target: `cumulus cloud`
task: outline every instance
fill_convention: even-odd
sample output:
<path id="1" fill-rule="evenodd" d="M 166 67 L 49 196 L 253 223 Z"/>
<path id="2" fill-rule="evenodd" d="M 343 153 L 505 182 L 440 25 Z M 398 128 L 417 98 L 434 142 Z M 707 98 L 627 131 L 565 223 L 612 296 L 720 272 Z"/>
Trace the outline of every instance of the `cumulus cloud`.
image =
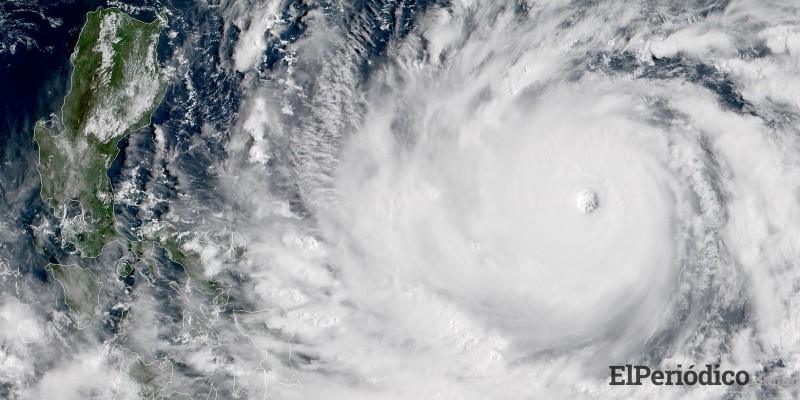
<path id="1" fill-rule="evenodd" d="M 293 327 L 293 348 L 312 355 L 314 362 L 296 367 L 304 388 L 295 397 L 324 393 L 345 398 L 399 398 L 437 396 L 460 398 L 513 398 L 540 395 L 585 397 L 627 395 L 607 389 L 607 365 L 639 359 L 663 362 L 717 360 L 757 373 L 768 360 L 794 353 L 785 328 L 793 320 L 792 261 L 795 253 L 796 157 L 785 144 L 794 142 L 792 125 L 774 125 L 775 99 L 795 84 L 789 65 L 793 20 L 774 24 L 767 11 L 734 1 L 722 10 L 684 9 L 657 24 L 638 3 L 612 2 L 575 11 L 569 2 L 526 3 L 523 14 L 515 7 L 458 2 L 427 12 L 411 36 L 398 41 L 361 90 L 363 107 L 351 129 L 325 143 L 337 147 L 334 179 L 299 181 L 314 219 L 264 220 L 264 228 L 247 230 L 248 248 L 265 261 L 254 263 L 254 303 L 273 304 L 284 310 L 280 319 L 266 318 L 274 328 Z M 766 59 L 740 55 L 761 34 L 771 51 Z M 696 79 L 677 62 L 708 66 L 708 77 Z M 743 106 L 764 116 L 730 108 L 735 94 Z M 314 193 L 334 193 L 331 201 L 317 202 Z M 748 24 L 746 33 L 735 27 L 740 20 L 765 22 Z M 693 392 L 699 397 L 724 395 L 719 391 Z M 749 310 L 742 320 L 731 317 L 744 308 Z M 727 325 L 708 319 L 723 314 Z M 338 68 L 355 68 L 332 58 Z M 631 389 L 643 396 L 653 388 Z M 659 59 L 679 59 L 674 66 Z"/>
<path id="2" fill-rule="evenodd" d="M 800 372 L 800 302 L 797 271 L 800 177 L 798 146 L 798 6 L 789 1 L 555 2 L 454 2 L 415 8 L 346 4 L 334 10 L 312 3 L 229 1 L 219 7 L 229 47 L 218 73 L 235 76 L 240 95 L 229 126 L 208 124 L 186 149 L 172 144 L 170 124 L 158 125 L 153 140 L 156 163 L 177 174 L 181 193 L 168 210 L 151 213 L 187 230 L 175 237 L 197 263 L 177 265 L 153 245 L 141 251 L 132 288 L 112 273 L 101 273 L 103 314 L 91 328 L 77 332 L 63 311 L 0 296 L 0 371 L 30 387 L 20 398 L 146 398 L 173 397 L 318 399 L 723 398 L 797 397 L 790 380 Z M 658 368 L 710 363 L 772 379 L 767 386 L 725 387 L 609 387 L 609 365 L 639 363 Z M 32 357 L 50 346 L 61 350 L 39 360 Z M 102 259 L 87 267 L 102 272 Z M 162 220 L 138 230 L 167 226 Z M 219 148 L 202 142 L 213 135 Z M 111 324 L 119 309 L 128 313 Z"/>

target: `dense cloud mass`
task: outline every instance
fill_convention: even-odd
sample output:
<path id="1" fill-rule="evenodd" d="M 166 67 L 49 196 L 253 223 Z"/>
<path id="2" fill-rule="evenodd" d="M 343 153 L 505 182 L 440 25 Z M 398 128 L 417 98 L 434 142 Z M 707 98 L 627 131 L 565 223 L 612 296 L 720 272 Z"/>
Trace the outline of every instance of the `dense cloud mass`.
<path id="1" fill-rule="evenodd" d="M 0 238 L 0 399 L 260 398 L 293 399 L 790 399 L 800 397 L 800 124 L 800 4 L 790 0 L 575 1 L 373 1 L 344 3 L 234 0 L 220 4 L 116 6 L 143 18 L 163 12 L 168 20 L 158 52 L 171 85 L 150 126 L 127 137 L 109 174 L 114 188 L 118 230 L 139 239 L 169 224 L 177 227 L 182 250 L 198 255 L 199 272 L 178 266 L 154 246 L 149 261 L 135 258 L 136 284 L 122 283 L 115 272 L 131 257 L 124 246 L 107 245 L 102 256 L 87 262 L 54 241 L 59 221 L 45 213 L 26 213 L 23 201 L 38 201 L 35 149 L 29 145 L 24 178 L 3 178 L 4 193 Z M 609 366 L 627 364 L 665 370 L 710 364 L 750 374 L 748 385 L 609 386 Z M 64 303 L 64 289 L 42 269 L 47 262 L 82 265 L 99 281 L 99 308 L 87 328 Z M 14 41 L 4 40 L 0 52 L 9 52 Z M 220 283 L 203 287 L 202 278 Z"/>

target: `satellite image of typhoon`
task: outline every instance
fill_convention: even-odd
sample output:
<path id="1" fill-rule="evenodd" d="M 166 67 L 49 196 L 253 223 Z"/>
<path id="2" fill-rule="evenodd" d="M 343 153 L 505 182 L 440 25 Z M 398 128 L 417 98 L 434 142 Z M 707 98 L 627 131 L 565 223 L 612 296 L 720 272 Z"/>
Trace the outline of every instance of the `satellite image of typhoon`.
<path id="1" fill-rule="evenodd" d="M 0 0 L 0 400 L 413 400 L 800 399 L 800 0 Z"/>

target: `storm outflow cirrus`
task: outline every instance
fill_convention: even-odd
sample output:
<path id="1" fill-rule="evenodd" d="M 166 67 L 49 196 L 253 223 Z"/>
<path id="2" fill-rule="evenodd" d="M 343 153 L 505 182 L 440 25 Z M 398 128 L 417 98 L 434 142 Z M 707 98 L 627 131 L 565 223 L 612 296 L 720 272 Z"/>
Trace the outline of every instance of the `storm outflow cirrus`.
<path id="1" fill-rule="evenodd" d="M 30 153 L 13 171 L 31 171 L 21 179 L 0 168 L 0 184 L 15 199 L 4 213 L 17 235 L 0 236 L 0 287 L 0 398 L 114 398 L 441 399 L 792 399 L 800 396 L 800 155 L 800 3 L 776 0 L 407 2 L 373 1 L 344 3 L 232 0 L 217 5 L 148 3 L 92 14 L 114 39 L 95 48 L 113 77 L 115 57 L 146 58 L 152 89 L 119 90 L 118 97 L 137 110 L 134 122 L 97 140 L 80 122 L 68 127 L 70 149 L 45 134 L 64 129 L 58 105 L 77 114 L 65 89 L 41 77 L 37 84 L 52 109 L 19 109 L 4 129 Z M 734 378 L 730 384 L 609 385 L 626 371 L 671 371 L 680 378 L 705 370 Z M 101 21 L 106 14 L 147 32 L 146 54 L 118 46 L 129 37 Z M 97 162 L 70 176 L 69 191 L 53 205 L 63 165 L 89 165 L 76 155 L 97 155 Z M 3 40 L 0 55 L 12 61 L 25 41 Z M 91 111 L 106 118 L 116 111 L 90 99 L 100 91 L 86 89 Z M 72 57 L 77 71 L 92 71 L 88 62 L 77 49 Z M 160 101 L 146 127 L 137 124 L 153 102 Z M 0 13 L 1 30 L 28 32 L 7 24 Z"/>

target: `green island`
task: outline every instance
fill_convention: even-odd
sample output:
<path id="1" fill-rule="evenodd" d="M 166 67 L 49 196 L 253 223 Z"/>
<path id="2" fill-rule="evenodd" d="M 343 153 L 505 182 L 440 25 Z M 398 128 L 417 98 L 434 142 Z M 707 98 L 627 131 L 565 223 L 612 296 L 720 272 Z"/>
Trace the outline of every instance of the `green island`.
<path id="1" fill-rule="evenodd" d="M 120 259 L 115 262 L 117 279 L 129 278 L 138 272 L 153 284 L 157 274 L 157 249 L 173 262 L 179 264 L 197 289 L 214 296 L 214 304 L 227 302 L 227 296 L 220 283 L 204 277 L 202 260 L 197 252 L 182 249 L 184 236 L 168 223 L 150 221 L 137 240 L 128 240 L 118 232 L 114 215 L 114 196 L 107 170 L 118 154 L 117 142 L 133 131 L 148 125 L 152 114 L 163 98 L 167 86 L 165 77 L 158 62 L 156 49 L 161 30 L 167 25 L 163 15 L 148 23 L 137 20 L 116 8 L 100 8 L 88 14 L 71 59 L 73 67 L 70 90 L 64 99 L 61 114 L 35 125 L 33 138 L 39 149 L 39 171 L 41 178 L 41 197 L 60 220 L 62 242 L 74 245 L 83 260 L 99 256 L 105 245 L 115 241 L 125 246 L 132 259 Z M 97 312 L 101 283 L 90 269 L 78 266 L 50 263 L 45 268 L 64 288 L 64 299 L 72 317 L 81 328 L 91 325 Z"/>
<path id="2" fill-rule="evenodd" d="M 99 295 L 101 284 L 95 275 L 89 269 L 85 269 L 75 265 L 48 264 L 44 269 L 52 274 L 53 278 L 61 284 L 64 294 L 64 302 L 67 306 L 72 316 L 79 328 L 84 328 L 90 326 L 99 311 Z"/>
<path id="3" fill-rule="evenodd" d="M 161 101 L 166 89 L 166 81 L 158 63 L 156 49 L 161 29 L 166 25 L 161 17 L 149 23 L 136 20 L 115 7 L 89 12 L 71 60 L 73 66 L 70 89 L 63 102 L 61 116 L 50 122 L 39 121 L 34 128 L 34 139 L 39 148 L 39 171 L 41 178 L 41 196 L 61 220 L 63 241 L 73 244 L 84 257 L 95 257 L 101 252 L 104 245 L 117 238 L 113 208 L 113 194 L 107 171 L 118 152 L 117 142 L 130 132 L 148 124 L 152 113 Z"/>
<path id="4" fill-rule="evenodd" d="M 181 266 L 189 279 L 193 282 L 196 288 L 207 294 L 220 294 L 217 292 L 223 290 L 221 283 L 215 280 L 207 279 L 204 274 L 203 263 L 199 254 L 193 251 L 184 250 L 182 245 L 186 239 L 186 235 L 182 235 L 177 232 L 174 227 L 166 223 L 153 223 L 144 236 L 147 241 L 156 244 L 165 251 L 167 258 Z M 146 258 L 143 254 L 140 258 Z"/>

